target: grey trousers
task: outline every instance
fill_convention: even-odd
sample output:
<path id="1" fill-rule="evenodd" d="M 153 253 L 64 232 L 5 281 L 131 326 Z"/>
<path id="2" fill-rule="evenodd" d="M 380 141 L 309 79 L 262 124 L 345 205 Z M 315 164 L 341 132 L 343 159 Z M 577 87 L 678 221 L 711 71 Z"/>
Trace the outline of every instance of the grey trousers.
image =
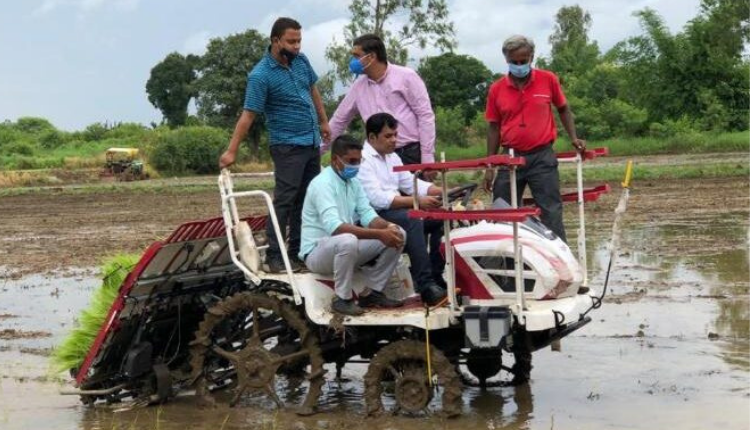
<path id="1" fill-rule="evenodd" d="M 386 285 L 397 265 L 403 248 L 386 247 L 381 241 L 372 239 L 358 239 L 355 235 L 347 233 L 324 238 L 319 240 L 315 248 L 306 256 L 305 264 L 311 271 L 325 275 L 333 274 L 335 292 L 338 297 L 347 300 L 352 299 L 352 282 L 355 269 L 360 270 L 366 281 L 366 286 L 375 291 L 382 291 Z M 402 229 L 402 235 L 406 236 Z"/>
<path id="2" fill-rule="evenodd" d="M 525 187 L 528 185 L 536 204 L 541 210 L 541 222 L 564 241 L 567 242 L 563 219 L 563 206 L 559 184 L 558 161 L 551 144 L 539 150 L 531 153 L 520 153 L 526 160 L 526 165 L 517 170 L 517 194 L 520 207 Z M 509 203 L 511 202 L 510 183 L 510 177 L 507 169 L 500 169 L 494 183 L 493 192 L 493 200 L 501 197 Z"/>

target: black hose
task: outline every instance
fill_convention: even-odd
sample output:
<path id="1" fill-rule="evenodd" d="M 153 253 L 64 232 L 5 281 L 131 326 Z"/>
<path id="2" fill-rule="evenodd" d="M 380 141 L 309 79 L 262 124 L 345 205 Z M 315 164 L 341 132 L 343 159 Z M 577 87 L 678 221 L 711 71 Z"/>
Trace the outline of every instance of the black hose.
<path id="1" fill-rule="evenodd" d="M 605 279 L 603 287 L 602 294 L 598 297 L 591 297 L 592 301 L 591 307 L 581 314 L 581 318 L 585 317 L 591 310 L 598 309 L 601 307 L 603 299 L 605 296 L 607 291 L 610 274 L 613 264 L 613 257 L 611 256 L 609 261 L 607 270 L 605 275 Z"/>

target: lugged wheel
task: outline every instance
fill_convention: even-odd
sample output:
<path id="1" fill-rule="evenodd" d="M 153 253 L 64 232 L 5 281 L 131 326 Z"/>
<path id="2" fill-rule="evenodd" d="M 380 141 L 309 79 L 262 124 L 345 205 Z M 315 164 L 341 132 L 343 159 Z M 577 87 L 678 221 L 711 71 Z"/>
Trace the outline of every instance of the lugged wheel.
<path id="1" fill-rule="evenodd" d="M 298 413 L 308 415 L 314 413 L 324 379 L 323 359 L 315 333 L 309 329 L 305 321 L 293 307 L 277 299 L 266 295 L 241 292 L 223 300 L 208 310 L 195 335 L 195 339 L 190 345 L 192 376 L 200 395 L 207 395 L 209 386 L 218 387 L 233 385 L 235 392 L 230 404 L 234 406 L 246 391 L 260 391 L 265 393 L 280 407 L 284 405 L 277 393 L 276 376 L 291 368 L 304 368 L 304 378 L 309 381 L 309 388 Z"/>
<path id="2" fill-rule="evenodd" d="M 430 387 L 427 375 L 426 349 L 424 342 L 412 340 L 401 340 L 383 347 L 372 360 L 365 376 L 365 397 L 368 415 L 376 414 L 383 411 L 382 397 L 384 384 L 393 382 L 397 409 L 412 412 L 425 411 L 433 396 L 434 387 Z M 437 383 L 442 389 L 442 411 L 448 418 L 461 414 L 461 399 L 462 385 L 459 377 L 453 365 L 440 350 L 432 346 L 430 350 L 432 377 L 437 376 Z"/>
<path id="3" fill-rule="evenodd" d="M 525 384 L 529 381 L 532 368 L 532 353 L 527 349 L 523 348 L 519 348 L 514 351 L 515 362 L 511 370 L 513 377 L 509 384 L 516 386 Z"/>

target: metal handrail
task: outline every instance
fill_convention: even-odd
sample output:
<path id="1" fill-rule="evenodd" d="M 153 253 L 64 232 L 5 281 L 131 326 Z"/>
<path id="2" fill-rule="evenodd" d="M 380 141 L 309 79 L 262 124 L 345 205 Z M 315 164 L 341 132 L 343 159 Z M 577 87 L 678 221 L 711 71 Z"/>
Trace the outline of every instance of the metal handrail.
<path id="1" fill-rule="evenodd" d="M 299 305 L 303 302 L 296 283 L 288 256 L 284 237 L 281 233 L 271 197 L 267 192 L 258 190 L 237 192 L 233 192 L 233 184 L 232 177 L 248 177 L 247 174 L 233 174 L 227 169 L 222 169 L 218 182 L 221 194 L 222 211 L 231 259 L 255 285 L 261 284 L 261 278 L 247 267 L 238 257 L 239 252 L 234 238 L 234 228 L 241 221 L 237 208 L 236 199 L 247 197 L 262 197 L 267 207 L 270 220 L 273 224 L 274 234 L 276 235 L 289 283 L 292 289 L 295 303 Z"/>

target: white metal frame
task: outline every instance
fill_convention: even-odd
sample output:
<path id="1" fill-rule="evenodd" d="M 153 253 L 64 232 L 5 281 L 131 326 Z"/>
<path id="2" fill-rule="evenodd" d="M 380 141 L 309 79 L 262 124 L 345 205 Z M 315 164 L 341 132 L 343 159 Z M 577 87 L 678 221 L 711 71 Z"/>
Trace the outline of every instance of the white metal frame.
<path id="1" fill-rule="evenodd" d="M 583 274 L 582 286 L 588 286 L 585 216 L 583 185 L 583 156 L 579 151 L 573 159 L 561 159 L 562 162 L 575 162 L 577 173 L 577 199 L 579 214 L 578 243 L 578 258 Z M 519 240 L 519 223 L 513 221 L 514 263 L 516 294 L 516 300 L 513 310 L 518 319 L 519 324 L 524 325 L 526 319 L 524 314 L 528 309 L 524 292 L 523 269 L 523 248 Z M 452 313 L 459 311 L 456 305 L 455 268 L 454 259 L 454 253 L 450 233 L 450 221 L 446 220 L 444 224 L 444 235 L 446 259 L 445 271 L 447 279 L 449 302 L 449 307 Z M 517 165 L 508 165 L 511 193 L 511 206 L 514 210 L 519 208 L 516 179 L 517 175 Z M 443 209 L 450 210 L 447 195 L 447 169 L 441 169 L 441 183 L 443 190 Z M 416 193 L 413 197 L 413 206 L 415 210 L 420 209 Z M 416 189 L 418 172 L 414 173 L 414 189 Z M 509 155 L 515 158 L 515 151 L 510 148 Z M 444 152 L 441 156 L 441 162 L 445 162 Z"/>
<path id="2" fill-rule="evenodd" d="M 248 197 L 262 197 L 268 209 L 269 222 L 273 223 L 274 232 L 277 238 L 289 284 L 292 288 L 294 299 L 297 305 L 302 304 L 302 298 L 299 292 L 287 253 L 284 237 L 281 233 L 271 197 L 267 192 L 257 190 L 238 192 L 234 192 L 233 177 L 258 177 L 254 174 L 231 173 L 228 169 L 222 169 L 218 180 L 221 196 L 222 215 L 224 220 L 225 228 L 231 259 L 254 284 L 259 285 L 261 281 L 260 277 L 249 269 L 239 258 L 239 251 L 234 234 L 234 229 L 241 221 L 237 208 L 236 199 Z M 268 249 L 268 244 L 256 248 L 259 250 Z"/>
<path id="3" fill-rule="evenodd" d="M 525 319 L 523 316 L 524 311 L 527 309 L 525 301 L 525 283 L 523 279 L 523 269 L 524 263 L 522 257 L 522 247 L 519 240 L 519 223 L 514 221 L 513 226 L 514 260 L 516 297 L 515 312 L 520 325 L 525 325 Z M 517 182 L 517 174 L 515 165 L 508 166 L 510 170 L 511 204 L 513 209 L 518 209 Z M 510 148 L 509 155 L 515 158 L 515 151 Z"/>
<path id="4" fill-rule="evenodd" d="M 271 197 L 268 193 L 256 190 L 252 191 L 234 192 L 233 178 L 244 177 L 257 177 L 256 174 L 231 173 L 228 169 L 223 169 L 218 181 L 221 194 L 222 211 L 231 259 L 245 274 L 253 282 L 257 284 L 261 282 L 260 276 L 252 271 L 239 259 L 239 251 L 234 234 L 235 228 L 240 222 L 236 199 L 247 197 L 262 197 L 268 209 L 269 222 L 273 223 L 274 232 L 277 238 L 285 268 L 286 274 L 281 276 L 286 278 L 293 291 L 295 303 L 302 304 L 302 298 L 287 253 L 284 237 L 281 233 Z M 530 312 L 524 292 L 523 269 L 523 250 L 519 238 L 520 223 L 513 222 L 514 269 L 516 284 L 516 296 L 513 311 L 521 325 L 526 325 L 526 313 Z M 579 152 L 574 159 L 560 159 L 561 162 L 575 162 L 577 170 L 577 199 L 579 211 L 578 248 L 578 260 L 583 272 L 583 286 L 587 285 L 588 281 L 586 259 L 586 245 L 582 170 L 583 158 Z M 446 264 L 445 269 L 449 301 L 448 305 L 449 317 L 452 322 L 460 312 L 457 302 L 456 292 L 454 251 L 451 239 L 450 220 L 444 220 L 444 237 Z M 517 165 L 508 165 L 511 193 L 511 207 L 517 209 L 519 205 L 516 180 L 517 176 Z M 440 169 L 441 177 L 443 209 L 449 210 L 448 196 L 447 169 Z M 413 206 L 416 211 L 420 208 L 416 192 L 413 197 Z M 414 189 L 416 189 L 418 172 L 414 172 Z M 268 249 L 268 245 L 257 247 L 258 250 Z M 514 152 L 511 148 L 509 155 L 515 157 Z M 440 162 L 445 162 L 443 153 Z M 260 273 L 267 278 L 268 274 Z"/>
<path id="5" fill-rule="evenodd" d="M 578 260 L 583 272 L 583 281 L 582 286 L 588 286 L 587 256 L 586 241 L 584 196 L 583 179 L 583 155 L 578 151 L 575 158 L 569 159 L 561 159 L 560 162 L 572 162 L 576 163 L 577 189 L 577 201 L 579 220 L 577 243 L 578 251 Z"/>

